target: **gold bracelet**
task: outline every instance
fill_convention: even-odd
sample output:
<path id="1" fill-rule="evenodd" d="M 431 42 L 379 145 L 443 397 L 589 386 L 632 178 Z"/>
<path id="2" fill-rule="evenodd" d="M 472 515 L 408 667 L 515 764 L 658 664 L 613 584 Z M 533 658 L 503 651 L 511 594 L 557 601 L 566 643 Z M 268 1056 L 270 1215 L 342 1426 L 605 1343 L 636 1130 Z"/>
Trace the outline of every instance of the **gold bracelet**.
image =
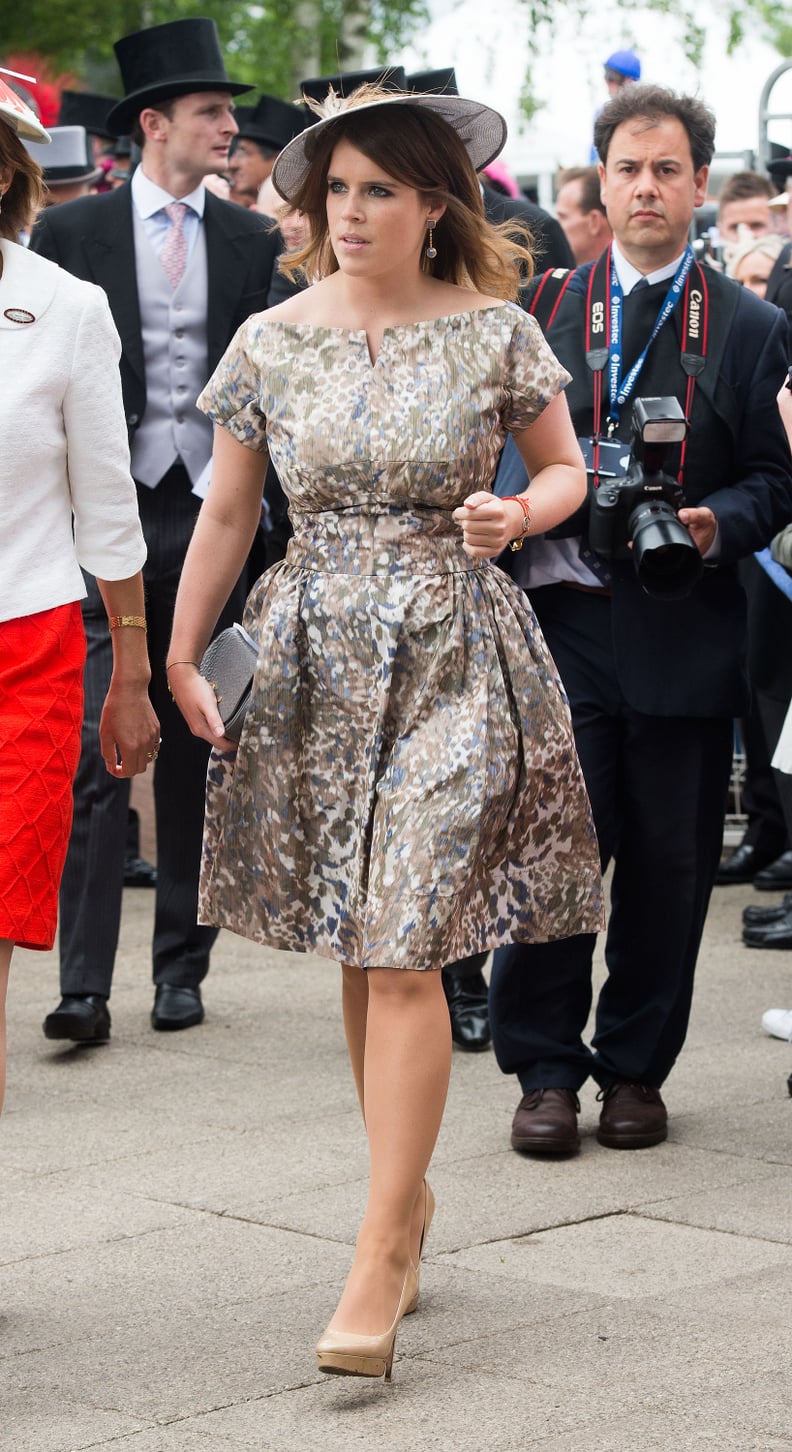
<path id="1" fill-rule="evenodd" d="M 521 549 L 525 538 L 531 528 L 531 511 L 529 501 L 525 495 L 503 496 L 503 502 L 518 502 L 523 512 L 522 528 L 520 534 L 514 539 L 509 542 L 509 548 L 515 552 Z"/>
<path id="2" fill-rule="evenodd" d="M 194 666 L 200 673 L 200 667 L 198 663 L 194 661 L 182 660 L 166 663 L 166 678 L 169 694 L 171 699 L 175 699 L 168 677 L 170 670 L 178 666 L 187 665 Z"/>
<path id="3" fill-rule="evenodd" d="M 145 616 L 133 615 L 118 615 L 109 618 L 109 627 L 111 631 L 118 628 L 125 627 L 135 627 L 147 631 L 147 626 Z"/>

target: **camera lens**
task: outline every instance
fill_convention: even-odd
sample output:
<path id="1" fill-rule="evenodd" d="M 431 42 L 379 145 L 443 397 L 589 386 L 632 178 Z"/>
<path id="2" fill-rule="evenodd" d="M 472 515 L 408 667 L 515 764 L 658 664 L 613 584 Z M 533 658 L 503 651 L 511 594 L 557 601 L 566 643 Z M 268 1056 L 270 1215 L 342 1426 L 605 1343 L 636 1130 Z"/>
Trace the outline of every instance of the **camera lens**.
<path id="1" fill-rule="evenodd" d="M 672 506 L 664 500 L 643 500 L 631 513 L 628 520 L 628 533 L 633 545 L 632 552 L 636 572 L 643 589 L 651 596 L 664 599 L 683 598 L 688 595 L 702 574 L 703 564 L 701 557 L 687 529 L 680 523 Z"/>

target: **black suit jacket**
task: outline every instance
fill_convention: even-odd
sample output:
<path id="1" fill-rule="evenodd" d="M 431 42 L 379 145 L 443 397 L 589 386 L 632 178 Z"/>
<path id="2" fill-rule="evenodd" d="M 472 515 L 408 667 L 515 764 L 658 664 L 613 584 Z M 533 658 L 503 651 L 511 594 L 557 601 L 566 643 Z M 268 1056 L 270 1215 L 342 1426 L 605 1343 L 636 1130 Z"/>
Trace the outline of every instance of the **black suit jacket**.
<path id="1" fill-rule="evenodd" d="M 128 427 L 131 435 L 141 420 L 146 406 L 146 384 L 135 261 L 131 190 L 129 184 L 114 191 L 75 200 L 44 211 L 31 234 L 31 248 L 81 278 L 99 285 L 105 290 L 122 345 L 121 378 Z M 206 378 L 210 376 L 238 327 L 250 314 L 265 309 L 276 257 L 284 245 L 279 233 L 271 231 L 269 222 L 259 215 L 207 193 L 204 216 L 208 274 Z"/>
<path id="2" fill-rule="evenodd" d="M 565 234 L 559 222 L 542 208 L 526 199 L 518 199 L 506 197 L 484 185 L 482 189 L 486 216 L 489 221 L 495 224 L 512 219 L 526 223 L 534 240 L 536 271 L 541 272 L 548 269 L 575 267 L 575 261 Z"/>
<path id="3" fill-rule="evenodd" d="M 792 458 L 775 399 L 786 370 L 786 319 L 778 310 L 721 275 L 707 273 L 711 314 L 736 302 L 717 365 L 711 356 L 697 383 L 684 474 L 686 503 L 711 507 L 719 525 L 719 557 L 685 600 L 661 600 L 648 596 L 639 585 L 631 562 L 612 562 L 612 632 L 614 656 L 624 697 L 636 710 L 649 714 L 713 717 L 743 714 L 747 702 L 745 598 L 737 577 L 737 560 L 764 547 L 792 516 Z M 584 333 L 589 264 L 577 270 L 565 293 L 547 340 L 573 376 L 566 395 L 578 437 L 589 437 L 593 425 L 592 374 L 586 363 Z M 684 406 L 686 379 L 680 364 L 682 308 L 678 307 L 650 350 L 636 388 L 636 395 L 675 395 Z M 668 285 L 663 283 L 624 299 L 624 373 L 646 341 Z M 630 435 L 630 407 L 623 409 L 618 434 L 627 441 Z"/>

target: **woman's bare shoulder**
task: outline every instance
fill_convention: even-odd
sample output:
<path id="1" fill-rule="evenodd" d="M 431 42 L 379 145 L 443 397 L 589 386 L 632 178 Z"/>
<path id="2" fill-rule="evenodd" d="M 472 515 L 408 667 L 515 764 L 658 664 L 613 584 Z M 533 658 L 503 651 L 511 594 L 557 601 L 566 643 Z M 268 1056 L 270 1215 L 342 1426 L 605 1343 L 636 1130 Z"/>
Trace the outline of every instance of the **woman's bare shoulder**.
<path id="1" fill-rule="evenodd" d="M 325 309 L 324 287 L 322 282 L 318 282 L 267 310 L 264 317 L 275 322 L 318 324 L 323 321 Z"/>

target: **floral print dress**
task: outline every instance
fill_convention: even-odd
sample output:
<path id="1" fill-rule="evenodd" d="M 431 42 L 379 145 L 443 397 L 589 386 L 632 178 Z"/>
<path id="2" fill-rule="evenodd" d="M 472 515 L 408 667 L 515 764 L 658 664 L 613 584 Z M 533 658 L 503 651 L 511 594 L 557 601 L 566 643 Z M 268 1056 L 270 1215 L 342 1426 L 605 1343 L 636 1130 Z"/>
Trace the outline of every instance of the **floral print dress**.
<path id="1" fill-rule="evenodd" d="M 532 318 L 511 303 L 386 329 L 376 363 L 371 363 L 365 332 L 279 322 L 259 313 L 243 323 L 198 404 L 245 446 L 270 453 L 288 498 L 294 533 L 285 560 L 265 572 L 249 596 L 243 624 L 260 645 L 251 705 L 236 753 L 213 753 L 209 766 L 200 918 L 276 948 L 312 952 L 351 964 L 428 970 L 509 941 L 547 941 L 601 928 L 602 904 L 597 845 L 562 688 L 527 599 L 496 565 L 467 557 L 451 511 L 475 490 L 490 489 L 506 432 L 525 430 L 568 380 Z"/>

